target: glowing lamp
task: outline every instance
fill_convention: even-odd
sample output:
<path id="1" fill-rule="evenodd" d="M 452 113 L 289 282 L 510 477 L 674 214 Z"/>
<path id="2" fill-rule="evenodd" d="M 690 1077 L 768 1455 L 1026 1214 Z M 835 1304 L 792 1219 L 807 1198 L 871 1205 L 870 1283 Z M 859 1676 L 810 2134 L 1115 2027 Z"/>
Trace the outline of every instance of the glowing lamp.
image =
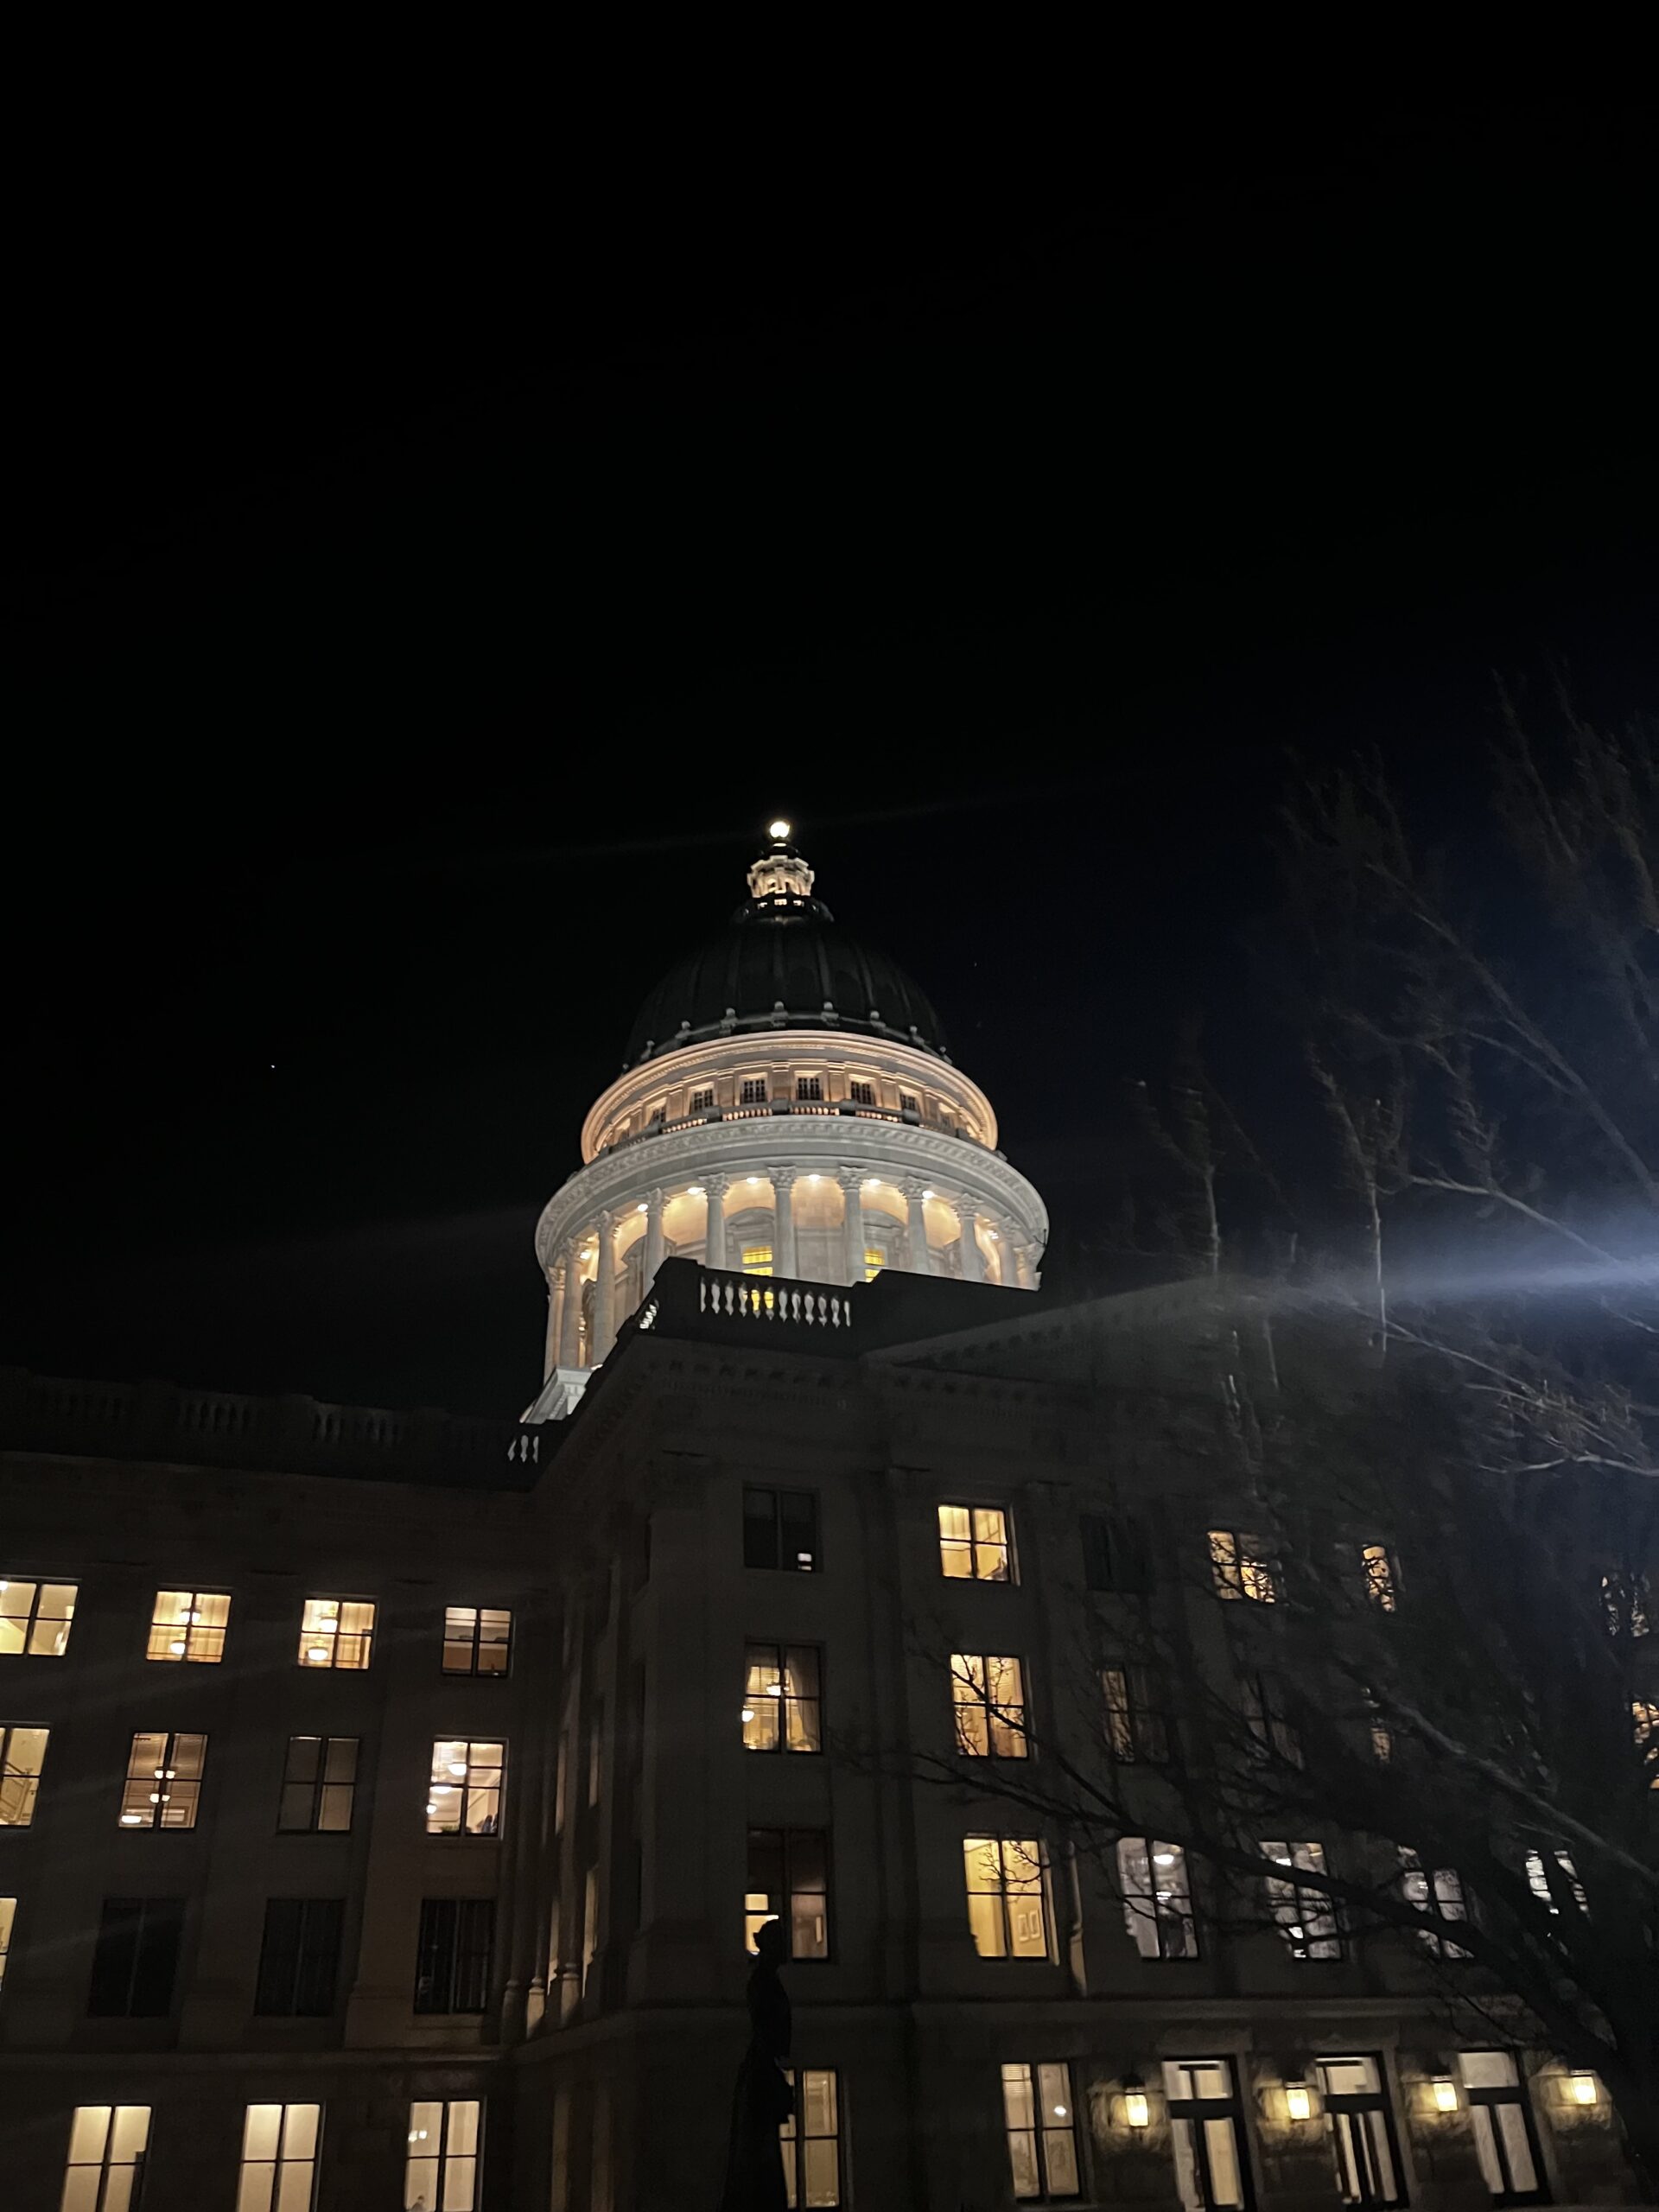
<path id="1" fill-rule="evenodd" d="M 1150 2123 L 1150 2107 L 1143 2080 L 1132 2071 L 1122 2077 L 1122 2107 L 1124 2123 L 1132 2129 L 1145 2129 Z"/>
<path id="2" fill-rule="evenodd" d="M 772 820 L 768 826 L 768 834 L 777 842 L 786 842 L 791 834 L 791 825 L 787 820 L 780 819 Z"/>
<path id="3" fill-rule="evenodd" d="M 308 1649 L 307 1658 L 310 1663 L 321 1663 L 326 1661 L 327 1656 L 327 1648 L 315 1645 Z"/>
<path id="4" fill-rule="evenodd" d="M 171 1654 L 175 1656 L 182 1656 L 187 1648 L 186 1640 L 181 1637 L 171 1640 L 168 1648 Z"/>
<path id="5" fill-rule="evenodd" d="M 924 1200 L 931 1200 L 936 1193 L 931 1189 L 924 1189 L 922 1195 Z"/>
<path id="6" fill-rule="evenodd" d="M 1312 2093 L 1306 2082 L 1291 2082 L 1284 2085 L 1287 2119 L 1294 2122 L 1305 2122 L 1313 2117 Z"/>
<path id="7" fill-rule="evenodd" d="M 128 1812 L 121 1815 L 121 1825 L 127 1826 L 141 1825 L 142 1816 L 137 1814 Z"/>
<path id="8" fill-rule="evenodd" d="M 753 1709 L 747 1706 L 741 1710 L 741 1720 L 746 1725 L 751 1723 L 754 1717 Z"/>
<path id="9" fill-rule="evenodd" d="M 1592 2106 L 1599 2101 L 1599 2086 L 1596 2075 L 1591 2072 L 1578 2070 L 1567 2075 L 1564 2086 L 1567 2101 L 1579 2106 Z"/>
<path id="10" fill-rule="evenodd" d="M 1458 2093 L 1455 2082 L 1448 2076 L 1434 2077 L 1431 2086 L 1432 2097 L 1434 2108 L 1441 2112 L 1450 2113 L 1458 2108 Z"/>
<path id="11" fill-rule="evenodd" d="M 467 1773 L 466 1761 L 449 1761 L 448 1769 L 453 1776 L 462 1777 Z"/>

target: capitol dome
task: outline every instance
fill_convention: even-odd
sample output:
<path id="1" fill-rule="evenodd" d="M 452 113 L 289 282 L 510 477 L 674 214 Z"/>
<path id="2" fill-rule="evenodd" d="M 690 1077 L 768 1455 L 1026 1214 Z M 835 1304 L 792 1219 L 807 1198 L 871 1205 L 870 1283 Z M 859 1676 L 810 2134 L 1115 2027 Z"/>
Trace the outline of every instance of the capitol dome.
<path id="1" fill-rule="evenodd" d="M 1048 1226 L 1041 1198 L 997 1148 L 997 1122 L 988 1097 L 950 1058 L 940 1023 L 927 997 L 892 959 L 858 943 L 814 893 L 814 874 L 779 822 L 748 875 L 749 897 L 722 927 L 669 969 L 646 998 L 629 1034 L 622 1071 L 584 1119 L 580 1166 L 543 1209 L 535 1243 L 550 1296 L 543 1391 L 527 1417 L 545 1418 L 567 1407 L 642 1301 L 666 1256 L 689 1256 L 708 1268 L 818 1284 L 854 1284 L 887 1268 L 1034 1289 Z"/>

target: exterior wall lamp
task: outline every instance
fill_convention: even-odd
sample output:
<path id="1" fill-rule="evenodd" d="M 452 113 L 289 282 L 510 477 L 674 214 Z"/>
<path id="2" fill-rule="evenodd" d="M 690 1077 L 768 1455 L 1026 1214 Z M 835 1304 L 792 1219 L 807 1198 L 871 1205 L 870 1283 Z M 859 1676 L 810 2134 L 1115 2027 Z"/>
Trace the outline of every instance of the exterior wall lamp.
<path id="1" fill-rule="evenodd" d="M 1599 2082 L 1594 2072 L 1576 2069 L 1567 2074 L 1563 2082 L 1563 2095 L 1569 2104 L 1580 2107 L 1589 2107 L 1597 2104 L 1599 2097 Z"/>
<path id="2" fill-rule="evenodd" d="M 1137 2073 L 1131 2071 L 1122 2075 L 1120 2101 L 1122 2120 L 1124 2125 L 1135 2130 L 1145 2129 L 1150 2123 L 1150 2104 L 1144 2081 Z"/>
<path id="3" fill-rule="evenodd" d="M 1457 2085 L 1448 2075 L 1433 2077 L 1430 2086 L 1433 2103 L 1435 2109 L 1444 2113 L 1458 2110 L 1459 2101 Z"/>
<path id="4" fill-rule="evenodd" d="M 1307 2082 L 1302 2080 L 1294 2080 L 1285 2082 L 1284 2092 L 1287 2116 L 1291 2122 L 1306 2122 L 1313 2117 L 1313 2091 Z"/>

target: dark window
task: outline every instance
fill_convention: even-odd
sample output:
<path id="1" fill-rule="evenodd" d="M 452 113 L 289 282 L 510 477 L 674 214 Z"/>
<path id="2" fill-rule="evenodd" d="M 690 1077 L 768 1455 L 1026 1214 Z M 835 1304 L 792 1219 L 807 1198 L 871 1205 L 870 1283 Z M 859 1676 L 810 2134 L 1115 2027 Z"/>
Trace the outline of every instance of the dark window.
<path id="1" fill-rule="evenodd" d="M 1102 1669 L 1105 1731 L 1110 1756 L 1121 1763 L 1162 1764 L 1170 1757 L 1168 1720 L 1161 1707 L 1157 1679 L 1149 1670 L 1138 1667 L 1118 1665 Z"/>
<path id="2" fill-rule="evenodd" d="M 902 1112 L 914 1115 L 919 1113 L 918 1099 L 915 1095 L 900 1092 L 900 1109 Z"/>
<path id="3" fill-rule="evenodd" d="M 352 1826 L 359 1738 L 299 1736 L 289 1738 L 280 1804 L 278 1827 L 281 1832 L 344 1833 Z"/>
<path id="4" fill-rule="evenodd" d="M 849 1084 L 850 1101 L 856 1105 L 873 1108 L 875 1104 L 875 1089 L 873 1083 L 853 1078 Z"/>
<path id="5" fill-rule="evenodd" d="M 822 1830 L 753 1829 L 749 1830 L 747 1880 L 745 1901 L 746 1941 L 752 1950 L 758 1930 L 768 1919 L 782 1918 L 788 1936 L 788 1955 L 797 1961 L 828 1959 L 830 1953 L 828 1929 L 828 1835 Z"/>
<path id="6" fill-rule="evenodd" d="M 107 1898 L 103 1904 L 89 1991 L 87 2012 L 99 2017 L 156 2018 L 166 2016 L 170 2009 L 182 1931 L 185 1901 L 182 1897 L 137 1898 Z"/>
<path id="7" fill-rule="evenodd" d="M 815 1493 L 746 1487 L 744 1494 L 744 1562 L 747 1567 L 810 1572 L 818 1568 L 817 1502 Z"/>
<path id="8" fill-rule="evenodd" d="M 715 1103 L 715 1090 L 706 1087 L 696 1090 L 691 1094 L 689 1109 L 691 1113 L 698 1113 L 712 1109 Z M 745 1103 L 748 1103 L 747 1096 L 749 1087 L 746 1083 L 745 1087 Z M 764 1096 L 764 1085 L 760 1095 Z"/>
<path id="9" fill-rule="evenodd" d="M 422 1904 L 414 2009 L 419 2012 L 483 2012 L 488 1995 L 495 1908 L 493 1899 L 424 1899 Z"/>
<path id="10" fill-rule="evenodd" d="M 766 1077 L 743 1078 L 741 1091 L 741 1103 L 744 1104 L 766 1103 L 768 1095 Z M 712 1094 L 708 1103 L 712 1103 Z"/>
<path id="11" fill-rule="evenodd" d="M 1150 1561 L 1143 1532 L 1126 1517 L 1118 1514 L 1089 1513 L 1080 1517 L 1085 1586 L 1090 1590 L 1127 1595 L 1146 1595 L 1151 1585 Z"/>
<path id="12" fill-rule="evenodd" d="M 254 2012 L 264 2016 L 322 2017 L 334 2010 L 343 1921 L 343 1900 L 337 1898 L 271 1898 L 267 1903 Z"/>
<path id="13" fill-rule="evenodd" d="M 808 1102 L 817 1102 L 823 1099 L 822 1078 L 816 1075 L 800 1075 L 797 1077 L 796 1095 L 798 1100 Z"/>

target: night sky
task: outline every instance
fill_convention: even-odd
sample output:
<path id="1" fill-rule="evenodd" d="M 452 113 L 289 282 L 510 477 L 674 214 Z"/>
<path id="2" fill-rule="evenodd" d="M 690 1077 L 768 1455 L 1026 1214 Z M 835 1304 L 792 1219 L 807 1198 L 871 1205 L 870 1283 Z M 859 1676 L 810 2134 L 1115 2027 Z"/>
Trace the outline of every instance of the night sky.
<path id="1" fill-rule="evenodd" d="M 1060 1283 L 1101 1209 L 1102 1093 L 1165 1058 L 1179 1018 L 1200 1007 L 1236 1053 L 1252 1021 L 1242 946 L 1274 899 L 1266 835 L 1288 763 L 1381 747 L 1436 831 L 1457 840 L 1495 718 L 1494 671 L 1543 695 L 1563 666 L 1585 710 L 1615 721 L 1659 700 L 1659 454 L 1654 429 L 1652 118 L 1561 106 L 1333 122 L 1322 140 L 1174 130 L 1062 180 L 1014 174 L 994 153 L 891 176 L 760 181 L 749 168 L 597 185 L 485 226 L 434 182 L 298 225 L 288 203 L 104 206 L 33 345 L 22 590 L 9 660 L 22 677 L 7 818 L 10 1185 L 0 1358 L 45 1371 L 512 1412 L 537 1387 L 545 1305 L 530 1237 L 655 976 L 737 901 L 765 821 L 789 814 L 836 915 L 913 970 L 1055 1217 Z"/>

